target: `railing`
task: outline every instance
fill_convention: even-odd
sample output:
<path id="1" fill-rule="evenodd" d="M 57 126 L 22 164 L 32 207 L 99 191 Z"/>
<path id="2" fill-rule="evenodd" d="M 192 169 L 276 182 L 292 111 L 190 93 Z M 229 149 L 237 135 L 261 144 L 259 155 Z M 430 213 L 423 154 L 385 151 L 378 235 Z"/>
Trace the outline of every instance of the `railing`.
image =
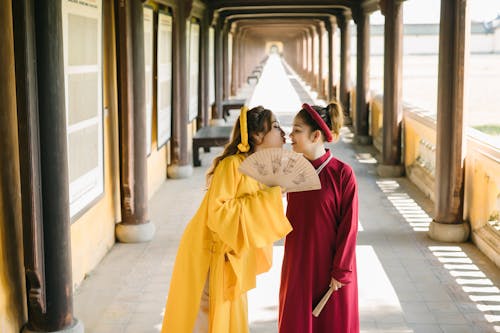
<path id="1" fill-rule="evenodd" d="M 424 110 L 408 105 L 404 105 L 403 125 L 404 131 L 404 161 L 406 174 L 409 179 L 432 200 L 434 200 L 435 185 L 434 180 L 435 174 L 436 124 L 434 117 Z"/>
<path id="2" fill-rule="evenodd" d="M 491 140 L 484 134 L 469 127 L 466 134 L 465 147 L 464 210 L 464 219 L 470 223 L 472 241 L 477 245 L 479 249 L 500 267 L 500 223 L 499 219 L 500 203 L 500 147 Z M 435 116 L 426 111 L 410 105 L 404 105 L 403 128 L 403 147 L 406 176 L 422 191 L 434 202 L 435 182 L 436 132 L 436 121 Z M 377 95 L 372 99 L 371 108 L 371 133 L 376 149 L 381 150 L 383 110 L 382 95 Z"/>
<path id="3" fill-rule="evenodd" d="M 495 261 L 496 265 L 500 267 L 500 233 L 499 229 L 500 223 L 499 217 L 500 205 L 500 147 L 490 144 L 486 135 L 469 127 L 467 135 L 467 151 L 465 165 L 464 213 L 464 218 L 470 222 L 472 233 L 471 237 L 474 243 L 490 258 Z"/>

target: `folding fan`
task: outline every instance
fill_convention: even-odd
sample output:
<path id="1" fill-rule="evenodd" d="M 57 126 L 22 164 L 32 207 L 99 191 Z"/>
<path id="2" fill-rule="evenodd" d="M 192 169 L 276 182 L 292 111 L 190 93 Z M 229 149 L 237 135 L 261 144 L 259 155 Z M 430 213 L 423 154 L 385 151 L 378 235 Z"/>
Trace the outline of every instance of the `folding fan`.
<path id="1" fill-rule="evenodd" d="M 252 154 L 242 162 L 239 168 L 240 172 L 247 175 L 268 186 L 280 186 L 288 192 L 292 192 L 316 190 L 321 188 L 321 184 L 315 169 L 309 161 L 301 154 L 291 151 L 279 148 L 267 148 Z"/>

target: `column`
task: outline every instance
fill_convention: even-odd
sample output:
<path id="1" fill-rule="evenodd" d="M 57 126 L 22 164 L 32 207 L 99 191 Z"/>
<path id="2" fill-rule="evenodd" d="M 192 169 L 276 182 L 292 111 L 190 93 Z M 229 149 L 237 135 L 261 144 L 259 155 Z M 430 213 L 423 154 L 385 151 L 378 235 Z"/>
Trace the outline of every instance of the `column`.
<path id="1" fill-rule="evenodd" d="M 200 57 L 201 70 L 200 77 L 200 86 L 201 92 L 200 96 L 201 110 L 202 119 L 198 119 L 198 123 L 197 124 L 198 128 L 207 126 L 209 119 L 209 112 L 210 108 L 209 101 L 209 24 L 208 11 L 205 11 L 201 20 L 200 33 L 201 44 Z"/>
<path id="2" fill-rule="evenodd" d="M 187 125 L 189 121 L 189 117 L 188 113 L 189 107 L 188 93 L 189 89 L 188 82 L 189 75 L 188 68 L 188 41 L 187 20 L 189 18 L 192 0 L 180 2 L 174 10 L 173 43 L 173 109 L 172 162 L 167 168 L 168 177 L 177 179 L 190 177 L 193 173 L 193 169 L 189 154 Z"/>
<path id="3" fill-rule="evenodd" d="M 230 97 L 229 84 L 229 70 L 230 72 L 229 65 L 229 28 L 227 23 L 225 23 L 222 32 L 222 56 L 223 62 L 222 67 L 223 73 L 222 77 L 223 81 L 223 90 L 222 97 L 224 101 Z"/>
<path id="4" fill-rule="evenodd" d="M 223 61 L 222 56 L 223 52 L 222 31 L 222 18 L 218 17 L 216 20 L 216 23 L 214 33 L 214 54 L 215 52 L 214 61 L 214 67 L 215 71 L 214 75 L 215 87 L 215 114 L 212 114 L 211 125 L 221 125 L 225 124 L 222 113 L 223 87 Z"/>
<path id="5" fill-rule="evenodd" d="M 326 99 L 323 77 L 323 54 L 325 45 L 323 45 L 323 35 L 325 31 L 324 25 L 322 21 L 316 26 L 316 30 L 318 35 L 318 44 L 319 48 L 318 53 L 318 75 L 317 82 L 318 90 L 317 88 L 318 94 L 318 98 L 323 100 Z"/>
<path id="6" fill-rule="evenodd" d="M 336 25 L 331 19 L 326 22 L 326 27 L 328 35 L 328 70 L 327 97 L 329 101 L 330 101 L 336 98 L 335 84 L 334 77 L 335 79 L 334 70 L 334 61 L 335 55 L 334 44 L 334 40 Z"/>
<path id="7" fill-rule="evenodd" d="M 315 28 L 314 26 L 310 26 L 308 31 L 309 35 L 309 67 L 310 71 L 308 76 L 308 80 L 307 80 L 313 90 L 316 89 L 317 82 L 315 76 L 315 67 L 317 59 L 316 58 L 315 41 L 314 43 L 315 35 Z"/>
<path id="8" fill-rule="evenodd" d="M 28 295 L 29 320 L 23 332 L 83 332 L 83 324 L 73 317 L 73 305 L 70 224 L 69 209 L 68 163 L 64 77 L 64 69 L 61 1 L 53 0 L 40 0 L 15 5 L 16 18 L 20 18 L 20 26 L 16 26 L 16 48 L 20 53 L 17 57 L 19 64 L 16 74 L 20 80 L 19 84 L 26 83 L 27 78 L 36 80 L 36 85 L 32 83 L 19 91 L 21 120 L 22 132 L 33 137 L 23 138 L 21 143 L 31 145 L 31 153 L 35 156 L 39 153 L 39 169 L 37 170 L 36 156 L 31 165 L 23 165 L 24 170 L 32 168 L 31 175 L 40 186 L 33 195 L 40 196 L 41 211 L 37 212 L 35 207 L 33 213 L 38 215 L 31 218 L 42 218 L 42 239 L 31 239 L 33 250 L 43 251 L 43 278 L 38 281 L 32 280 L 28 282 L 29 292 L 46 291 L 36 300 L 35 295 Z M 33 282 L 42 282 L 44 286 L 32 286 Z M 24 155 L 23 162 L 29 157 Z M 18 49 L 24 46 L 26 50 Z M 32 278 L 28 272 L 28 279 Z"/>
<path id="9" fill-rule="evenodd" d="M 39 149 L 38 132 L 35 138 L 29 137 L 26 108 L 29 107 L 30 115 L 35 117 L 36 129 L 38 129 L 38 111 L 34 100 L 23 93 L 30 77 L 25 68 L 28 62 L 32 73 L 36 71 L 36 62 L 33 58 L 34 47 L 30 48 L 29 58 L 25 47 L 26 31 L 29 19 L 30 28 L 34 25 L 33 9 L 29 15 L 25 13 L 26 1 L 13 2 L 8 0 L 0 0 L 0 94 L 0 158 L 2 162 L 0 169 L 0 250 L 2 254 L 0 273 L 0 280 L 7 293 L 3 295 L 0 307 L 3 319 L 1 330 L 7 332 L 19 332 L 26 318 L 26 304 L 28 299 L 28 320 L 34 323 L 33 308 L 38 307 L 37 315 L 46 309 L 45 299 L 44 264 L 42 242 L 41 195 L 32 193 L 40 189 Z M 32 155 L 32 147 L 20 143 L 28 143 L 36 142 L 36 155 Z M 36 93 L 36 82 L 30 81 L 30 89 Z M 33 29 L 30 30 L 30 46 L 34 45 Z M 19 82 L 15 76 L 15 71 L 21 72 Z M 31 174 L 31 165 L 37 168 Z M 35 178 L 29 178 L 35 173 Z M 37 322 L 43 322 L 40 317 Z M 15 54 L 19 50 L 20 54 Z"/>
<path id="10" fill-rule="evenodd" d="M 435 216 L 430 226 L 429 235 L 432 239 L 447 242 L 462 242 L 468 240 L 469 230 L 469 224 L 463 221 L 463 199 L 465 146 L 464 127 L 465 87 L 466 59 L 468 52 L 468 37 L 470 33 L 470 23 L 467 11 L 467 1 L 441 1 L 438 81 L 436 161 L 435 182 L 436 189 L 435 204 Z"/>
<path id="11" fill-rule="evenodd" d="M 239 87 L 239 76 L 238 78 L 239 70 L 239 62 L 240 58 L 239 47 L 240 42 L 239 37 L 239 33 L 240 32 L 235 29 L 232 30 L 233 40 L 232 65 L 231 71 L 232 73 L 231 87 L 230 92 L 231 92 L 231 96 L 235 96 Z"/>
<path id="12" fill-rule="evenodd" d="M 403 17 L 403 6 L 400 0 L 391 0 L 383 2 L 382 13 L 385 17 L 384 32 L 384 83 L 383 106 L 383 131 L 382 158 L 381 162 L 377 167 L 378 174 L 383 177 L 399 177 L 403 175 L 405 166 L 401 164 L 401 123 L 403 115 L 402 98 L 402 81 Z"/>
<path id="13" fill-rule="evenodd" d="M 143 9 L 142 2 L 138 0 L 132 0 L 124 1 L 120 0 L 115 3 L 117 30 L 117 53 L 119 65 L 118 76 L 120 146 L 121 190 L 121 211 L 122 221 L 116 227 L 116 235 L 119 242 L 131 243 L 148 241 L 152 239 L 155 229 L 154 225 L 149 221 L 148 210 L 146 136 L 145 97 L 145 75 Z"/>
<path id="14" fill-rule="evenodd" d="M 369 135 L 369 54 L 370 52 L 369 15 L 362 10 L 353 11 L 353 17 L 357 26 L 357 68 L 356 91 L 355 139 L 357 143 L 364 145 L 371 144 L 372 141 Z"/>
<path id="15" fill-rule="evenodd" d="M 339 91 L 340 101 L 344 110 L 344 125 L 352 125 L 352 119 L 350 115 L 351 110 L 350 99 L 351 79 L 350 75 L 350 38 L 351 40 L 349 22 L 350 18 L 345 14 L 337 15 L 337 20 L 341 35 L 340 46 L 340 74 Z"/>

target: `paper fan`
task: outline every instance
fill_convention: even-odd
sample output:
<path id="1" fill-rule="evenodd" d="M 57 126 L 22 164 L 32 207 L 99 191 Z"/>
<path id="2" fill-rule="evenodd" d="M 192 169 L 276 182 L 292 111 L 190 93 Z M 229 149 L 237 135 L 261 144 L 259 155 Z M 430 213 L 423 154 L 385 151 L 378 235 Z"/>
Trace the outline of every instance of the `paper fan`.
<path id="1" fill-rule="evenodd" d="M 321 188 L 321 184 L 315 169 L 309 161 L 301 154 L 291 151 L 279 148 L 267 148 L 252 154 L 242 162 L 239 168 L 240 172 L 247 175 L 268 186 L 280 186 L 288 192 L 292 192 L 316 190 Z"/>

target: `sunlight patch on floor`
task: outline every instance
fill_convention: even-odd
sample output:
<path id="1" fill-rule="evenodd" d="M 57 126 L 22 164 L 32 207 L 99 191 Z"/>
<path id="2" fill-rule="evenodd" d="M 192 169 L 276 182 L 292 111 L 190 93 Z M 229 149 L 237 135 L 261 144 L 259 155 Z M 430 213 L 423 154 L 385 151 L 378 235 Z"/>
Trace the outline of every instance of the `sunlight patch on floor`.
<path id="1" fill-rule="evenodd" d="M 376 253 L 372 246 L 364 245 L 356 246 L 357 256 L 359 299 L 364 301 L 359 303 L 360 317 L 364 320 L 380 320 L 389 324 L 385 332 L 411 333 L 414 331 L 406 327 L 401 328 L 399 318 L 403 317 L 403 310 L 395 290 Z M 281 269 L 284 250 L 284 246 L 273 246 L 273 265 L 270 271 L 257 277 L 257 287 L 248 292 L 249 316 L 249 323 L 251 327 L 265 327 L 266 332 L 272 332 L 277 327 L 279 299 L 279 290 Z"/>
<path id="2" fill-rule="evenodd" d="M 432 219 L 418 204 L 415 200 L 414 200 L 406 193 L 402 191 L 398 182 L 394 180 L 379 180 L 375 182 L 385 195 L 386 194 L 387 198 L 398 211 L 408 224 L 412 227 L 414 231 L 423 232 L 427 232 Z"/>
<path id="3" fill-rule="evenodd" d="M 449 272 L 451 276 L 456 277 L 455 281 L 476 305 L 476 306 L 484 315 L 486 320 L 490 323 L 494 324 L 494 328 L 495 332 L 500 332 L 500 291 L 486 275 L 477 267 L 463 250 L 460 246 L 429 246 L 429 250 L 433 253 Z"/>

